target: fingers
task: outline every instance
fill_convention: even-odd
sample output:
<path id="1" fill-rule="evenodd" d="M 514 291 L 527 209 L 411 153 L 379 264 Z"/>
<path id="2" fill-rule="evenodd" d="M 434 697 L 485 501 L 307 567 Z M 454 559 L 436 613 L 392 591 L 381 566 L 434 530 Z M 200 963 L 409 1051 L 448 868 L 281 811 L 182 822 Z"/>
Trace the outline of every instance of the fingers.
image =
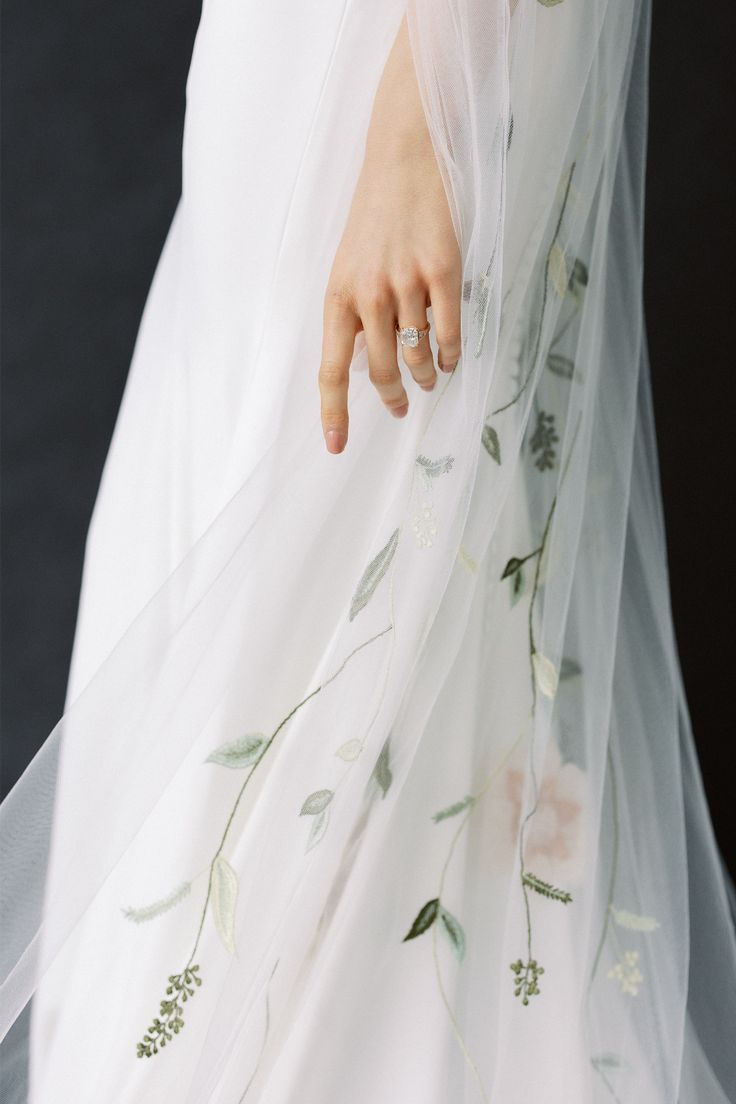
<path id="1" fill-rule="evenodd" d="M 461 273 L 453 268 L 435 273 L 429 284 L 429 291 L 435 328 L 435 334 L 439 350 L 438 362 L 440 369 L 446 372 L 452 372 L 457 364 L 461 351 Z"/>
<path id="2" fill-rule="evenodd" d="M 420 337 L 417 346 L 402 345 L 403 360 L 417 384 L 425 390 L 430 391 L 435 387 L 437 376 L 428 335 Z M 398 326 L 403 327 L 413 326 L 420 330 L 427 328 L 428 324 L 426 317 L 427 297 L 426 285 L 417 284 L 413 287 L 405 288 L 400 296 L 398 306 Z"/>
<path id="3" fill-rule="evenodd" d="M 346 446 L 348 435 L 348 382 L 356 335 L 363 330 L 366 343 L 370 378 L 386 408 L 396 417 L 406 416 L 409 404 L 397 360 L 396 319 L 402 327 L 413 326 L 421 330 L 427 327 L 427 306 L 431 303 L 439 352 L 438 363 L 442 371 L 453 372 L 461 353 L 460 329 L 461 301 L 460 272 L 448 267 L 445 271 L 435 271 L 430 279 L 419 278 L 401 281 L 399 288 L 387 280 L 380 287 L 370 283 L 368 294 L 347 294 L 344 284 L 334 285 L 325 297 L 322 354 L 319 375 L 322 425 L 327 451 L 340 454 Z M 416 346 L 402 346 L 403 359 L 415 382 L 427 392 L 436 386 L 437 375 L 428 336 L 422 336 Z"/>
<path id="4" fill-rule="evenodd" d="M 361 316 L 367 347 L 369 377 L 384 404 L 391 414 L 397 417 L 404 417 L 408 410 L 408 401 L 399 370 L 397 358 L 397 345 L 394 324 L 394 307 L 390 297 L 386 296 L 381 301 L 373 300 L 369 306 L 363 308 Z"/>
<path id="5" fill-rule="evenodd" d="M 347 404 L 349 369 L 353 354 L 354 343 L 360 324 L 354 309 L 348 299 L 341 294 L 328 291 L 324 307 L 322 355 L 318 377 L 320 394 L 322 428 L 328 452 L 335 454 L 342 452 L 346 445 L 348 433 L 348 409 Z"/>

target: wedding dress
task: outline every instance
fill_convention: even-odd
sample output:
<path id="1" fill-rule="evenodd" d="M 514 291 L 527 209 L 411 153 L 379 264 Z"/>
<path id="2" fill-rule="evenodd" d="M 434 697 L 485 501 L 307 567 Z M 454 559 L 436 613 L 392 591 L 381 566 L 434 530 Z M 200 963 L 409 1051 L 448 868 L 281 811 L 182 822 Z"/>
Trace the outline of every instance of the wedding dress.
<path id="1" fill-rule="evenodd" d="M 463 357 L 430 395 L 409 384 L 410 412 L 402 422 L 387 417 L 369 381 L 360 338 L 351 371 L 349 447 L 337 458 L 323 449 L 316 390 L 324 289 L 359 172 L 374 92 L 406 6 L 399 0 L 323 0 L 318 4 L 205 0 L 187 86 L 182 196 L 155 275 L 91 525 L 66 713 L 1 807 L 3 1104 L 45 1104 L 483 1104 L 719 1104 L 736 1100 L 736 959 L 729 896 L 700 783 L 673 637 L 642 309 L 642 225 L 649 3 L 637 0 L 409 0 L 409 30 L 420 90 L 463 258 Z"/>

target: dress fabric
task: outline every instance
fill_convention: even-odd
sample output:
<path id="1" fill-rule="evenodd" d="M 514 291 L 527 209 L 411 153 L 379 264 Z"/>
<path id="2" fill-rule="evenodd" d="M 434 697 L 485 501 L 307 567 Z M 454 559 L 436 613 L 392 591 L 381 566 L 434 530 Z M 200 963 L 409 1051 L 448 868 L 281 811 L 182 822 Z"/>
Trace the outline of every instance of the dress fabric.
<path id="1" fill-rule="evenodd" d="M 736 957 L 729 881 L 720 861 L 700 783 L 671 622 L 641 294 L 649 3 L 640 0 L 455 0 L 322 0 L 318 3 L 205 0 L 187 85 L 182 194 L 153 282 L 91 524 L 66 712 L 0 810 L 4 937 L 2 955 L 3 1104 L 161 1104 L 527 1104 L 727 1104 L 736 1100 L 736 1066 L 728 1028 L 736 1010 Z M 349 447 L 337 458 L 324 452 L 316 392 L 324 290 L 360 168 L 374 93 L 405 9 L 420 90 L 463 259 L 462 359 L 430 395 L 411 387 L 407 419 L 389 419 L 371 386 L 360 336 L 351 370 Z"/>

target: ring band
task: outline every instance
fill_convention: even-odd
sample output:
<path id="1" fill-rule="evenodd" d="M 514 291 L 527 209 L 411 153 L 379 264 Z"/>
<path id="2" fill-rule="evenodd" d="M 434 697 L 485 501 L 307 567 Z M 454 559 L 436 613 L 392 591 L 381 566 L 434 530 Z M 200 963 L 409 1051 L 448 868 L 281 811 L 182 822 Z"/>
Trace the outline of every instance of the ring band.
<path id="1" fill-rule="evenodd" d="M 402 346 L 413 347 L 418 346 L 420 339 L 428 335 L 430 328 L 429 324 L 423 329 L 419 329 L 415 327 L 395 327 L 399 339 Z"/>

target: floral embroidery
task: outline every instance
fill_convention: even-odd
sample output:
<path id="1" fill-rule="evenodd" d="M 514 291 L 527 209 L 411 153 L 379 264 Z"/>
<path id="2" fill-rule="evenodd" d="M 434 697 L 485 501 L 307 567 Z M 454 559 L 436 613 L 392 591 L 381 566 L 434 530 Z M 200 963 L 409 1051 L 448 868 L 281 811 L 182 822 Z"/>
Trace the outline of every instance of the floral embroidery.
<path id="1" fill-rule="evenodd" d="M 570 893 L 553 886 L 530 872 L 526 871 L 523 876 L 523 881 L 526 886 L 543 896 L 549 899 L 558 901 L 562 903 L 569 903 L 573 900 Z"/>
<path id="2" fill-rule="evenodd" d="M 520 959 L 510 965 L 510 967 L 515 976 L 515 985 L 514 992 L 516 996 L 521 996 L 523 1005 L 528 1005 L 530 997 L 540 993 L 538 982 L 539 977 L 544 973 L 544 969 L 534 959 L 530 959 L 526 964 Z"/>
<path id="3" fill-rule="evenodd" d="M 250 1089 L 254 1081 L 262 1060 L 269 1034 L 271 1013 L 270 1012 L 270 991 L 273 978 L 279 963 L 279 959 L 277 959 L 273 966 L 266 990 L 265 1003 L 265 1019 L 263 1036 L 260 1050 L 254 1068 L 248 1081 L 239 1099 L 238 1104 L 242 1104 Z"/>
<path id="4" fill-rule="evenodd" d="M 169 984 L 166 990 L 167 997 L 174 998 L 161 1000 L 160 1016 L 165 1018 L 154 1018 L 142 1040 L 137 1045 L 137 1057 L 149 1057 L 154 1055 L 178 1034 L 184 1027 L 182 1004 L 195 995 L 195 986 L 200 986 L 202 982 L 198 975 L 199 965 L 193 964 L 186 967 L 182 973 L 168 976 Z"/>
<path id="5" fill-rule="evenodd" d="M 487 422 L 483 428 L 481 438 L 482 444 L 490 456 L 500 465 L 501 463 L 501 453 L 499 437 L 495 428 Z"/>
<path id="6" fill-rule="evenodd" d="M 333 674 L 298 702 L 279 723 L 269 737 L 251 736 L 223 745 L 206 760 L 219 763 L 230 769 L 247 769 L 246 777 L 236 796 L 217 849 L 210 864 L 208 887 L 191 953 L 181 973 L 169 975 L 166 997 L 160 1003 L 160 1015 L 154 1019 L 137 1047 L 137 1057 L 151 1057 L 184 1028 L 183 1005 L 202 983 L 199 964 L 194 963 L 208 910 L 212 912 L 216 930 L 229 953 L 234 953 L 234 926 L 238 892 L 238 880 L 236 872 L 223 855 L 231 826 L 250 779 L 279 734 L 300 709 L 334 681 L 357 654 L 394 629 L 391 624 L 352 650 Z M 356 596 L 360 592 L 361 607 L 367 603 L 386 569 L 382 560 L 390 559 L 398 541 L 397 529 L 385 547 L 371 563 L 361 579 Z M 333 793 L 324 789 L 308 796 L 303 807 L 304 815 L 316 815 L 325 810 Z M 324 823 L 317 829 L 313 828 L 314 836 L 325 829 Z"/>
<path id="7" fill-rule="evenodd" d="M 463 545 L 460 545 L 457 555 L 457 559 L 470 574 L 474 574 L 477 570 L 477 564 L 476 562 Z"/>
<path id="8" fill-rule="evenodd" d="M 642 974 L 638 967 L 639 951 L 627 950 L 623 954 L 620 960 L 608 971 L 607 978 L 614 978 L 619 981 L 622 992 L 633 996 L 638 995 L 640 985 L 644 979 Z"/>
<path id="9" fill-rule="evenodd" d="M 358 584 L 351 603 L 349 614 L 350 622 L 366 606 L 389 567 L 398 546 L 399 534 L 398 527 L 393 532 L 385 545 L 370 562 L 364 572 Z"/>
<path id="10" fill-rule="evenodd" d="M 536 454 L 535 465 L 540 471 L 551 470 L 555 465 L 556 454 L 554 446 L 560 439 L 555 429 L 555 415 L 540 411 L 537 418 L 537 423 L 530 444 L 532 453 Z"/>
<path id="11" fill-rule="evenodd" d="M 416 459 L 416 466 L 421 475 L 421 484 L 424 493 L 416 507 L 412 523 L 412 527 L 417 544 L 421 548 L 428 548 L 432 546 L 438 530 L 433 498 L 433 484 L 442 475 L 450 472 L 454 463 L 454 458 L 450 455 L 446 455 L 437 460 L 433 461 L 423 455 L 418 455 Z"/>
<path id="12" fill-rule="evenodd" d="M 425 932 L 439 919 L 441 929 L 450 942 L 453 952 L 459 961 L 463 959 L 465 952 L 465 938 L 463 928 L 459 922 L 441 903 L 439 898 L 435 898 L 426 903 L 420 910 L 403 941 L 412 940 Z"/>
<path id="13" fill-rule="evenodd" d="M 320 841 L 326 830 L 330 811 L 329 806 L 334 796 L 334 792 L 329 789 L 322 789 L 311 794 L 304 800 L 299 816 L 309 816 L 313 818 L 308 836 L 306 850 L 308 851 Z"/>
<path id="14" fill-rule="evenodd" d="M 262 734 L 240 736 L 234 740 L 221 745 L 207 757 L 206 762 L 213 762 L 234 769 L 240 769 L 257 761 L 264 748 L 265 739 Z"/>
<path id="15" fill-rule="evenodd" d="M 653 917 L 645 916 L 641 916 L 625 910 L 617 909 L 611 906 L 611 913 L 615 923 L 620 926 L 633 931 L 647 932 L 651 932 L 655 930 L 660 926 L 658 921 Z"/>
<path id="16" fill-rule="evenodd" d="M 138 908 L 127 907 L 122 910 L 125 918 L 136 923 L 147 922 L 172 908 L 191 892 L 191 884 L 188 880 L 178 886 L 167 895 L 151 904 Z"/>
<path id="17" fill-rule="evenodd" d="M 548 883 L 561 878 L 569 882 L 576 882 L 580 879 L 584 848 L 582 815 L 585 801 L 585 772 L 573 762 L 563 761 L 557 743 L 550 741 L 538 794 L 535 814 L 529 829 L 526 845 L 526 861 L 534 872 L 527 870 L 523 876 L 528 888 L 533 888 L 528 879 L 545 879 Z M 497 810 L 509 847 L 517 840 L 522 821 L 525 774 L 518 756 L 510 763 L 502 775 L 502 790 L 495 795 Z"/>
<path id="18" fill-rule="evenodd" d="M 422 502 L 418 511 L 414 516 L 412 526 L 418 546 L 423 548 L 427 548 L 432 546 L 434 538 L 437 533 L 437 527 L 434 509 L 432 502 L 427 500 Z"/>
<path id="19" fill-rule="evenodd" d="M 390 765 L 389 736 L 386 740 L 379 755 L 368 783 L 369 787 L 376 787 L 384 799 L 393 780 L 393 776 Z"/>

